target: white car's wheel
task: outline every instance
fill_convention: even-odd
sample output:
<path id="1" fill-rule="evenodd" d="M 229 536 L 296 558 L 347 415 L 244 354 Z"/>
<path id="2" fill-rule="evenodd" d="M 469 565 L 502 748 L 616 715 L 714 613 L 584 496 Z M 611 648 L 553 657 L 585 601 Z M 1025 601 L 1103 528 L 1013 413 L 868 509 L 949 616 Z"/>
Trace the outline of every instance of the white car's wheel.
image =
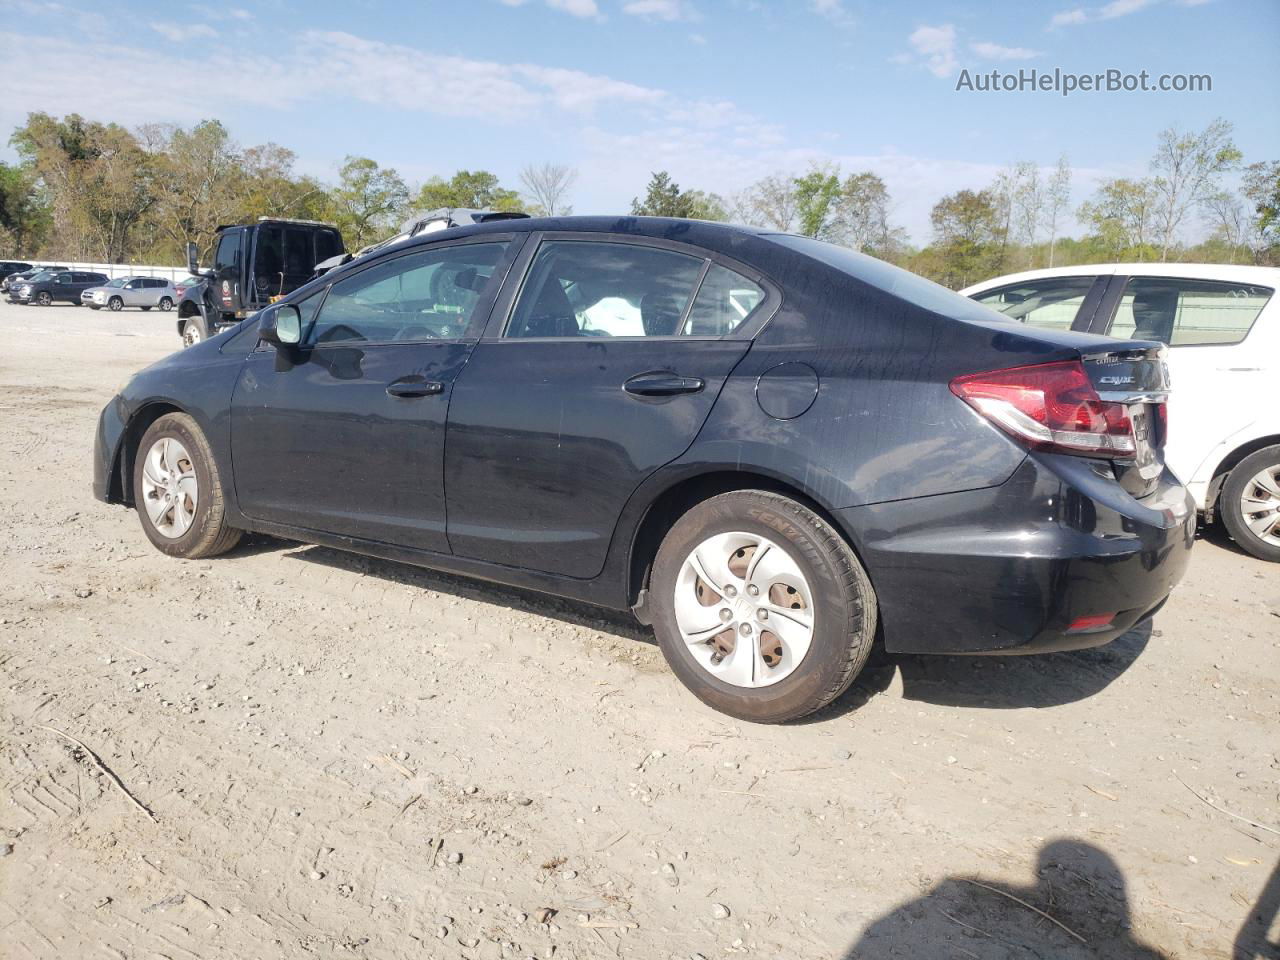
<path id="1" fill-rule="evenodd" d="M 1257 451 L 1244 459 L 1233 468 L 1219 495 L 1218 509 L 1228 530 L 1239 547 L 1261 559 L 1280 562 L 1280 444 Z"/>

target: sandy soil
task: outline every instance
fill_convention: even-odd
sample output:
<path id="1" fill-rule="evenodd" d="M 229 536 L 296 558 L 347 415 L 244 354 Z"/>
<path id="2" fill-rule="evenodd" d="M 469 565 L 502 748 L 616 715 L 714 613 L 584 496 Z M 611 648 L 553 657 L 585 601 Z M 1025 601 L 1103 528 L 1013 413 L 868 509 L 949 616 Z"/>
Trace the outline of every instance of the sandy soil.
<path id="1" fill-rule="evenodd" d="M 904 658 L 867 672 L 840 703 L 805 724 L 770 728 L 737 723 L 704 709 L 669 676 L 649 634 L 620 616 L 332 551 L 257 537 L 212 563 L 171 561 L 149 547 L 133 513 L 91 500 L 90 457 L 97 412 L 128 374 L 178 346 L 169 316 L 0 305 L 0 724 L 0 955 L 7 957 L 691 958 L 744 954 L 767 957 L 1242 957 L 1280 924 L 1280 569 L 1245 556 L 1215 532 L 1197 546 L 1189 578 L 1151 627 L 1094 652 L 1025 659 Z"/>

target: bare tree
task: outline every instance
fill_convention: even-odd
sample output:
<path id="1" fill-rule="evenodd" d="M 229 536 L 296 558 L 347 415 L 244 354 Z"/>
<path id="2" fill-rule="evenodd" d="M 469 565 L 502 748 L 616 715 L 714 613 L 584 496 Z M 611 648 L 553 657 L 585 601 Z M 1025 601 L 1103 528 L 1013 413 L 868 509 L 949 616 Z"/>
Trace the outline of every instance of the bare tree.
<path id="1" fill-rule="evenodd" d="M 1150 163 L 1154 177 L 1151 182 L 1157 200 L 1156 217 L 1157 234 L 1161 245 L 1161 261 L 1165 260 L 1187 213 L 1215 191 L 1218 177 L 1239 164 L 1242 155 L 1231 139 L 1232 123 L 1218 117 L 1200 133 L 1182 134 L 1173 126 L 1160 133 L 1156 154 Z"/>
<path id="2" fill-rule="evenodd" d="M 576 181 L 578 174 L 576 169 L 568 165 L 548 162 L 540 165 L 531 164 L 524 167 L 519 177 L 531 201 L 531 211 L 547 216 L 566 216 L 572 213 L 572 207 L 566 201 L 568 193 Z"/>
<path id="3" fill-rule="evenodd" d="M 1250 227 L 1249 220 L 1239 199 L 1236 195 L 1227 191 L 1217 191 L 1204 199 L 1203 206 L 1209 220 L 1213 227 L 1213 238 L 1221 242 L 1229 251 L 1230 262 L 1235 263 L 1239 255 L 1247 245 L 1247 236 Z"/>
<path id="4" fill-rule="evenodd" d="M 793 229 L 797 215 L 797 200 L 794 178 L 783 174 L 773 174 L 755 183 L 744 192 L 746 197 L 742 202 L 749 212 L 748 219 L 752 224 L 788 232 Z"/>
<path id="5" fill-rule="evenodd" d="M 1026 266 L 1031 267 L 1041 218 L 1041 212 L 1045 199 L 1043 186 L 1040 179 L 1038 166 L 1034 162 L 1024 161 L 1016 164 L 1013 171 L 1012 218 L 1012 231 L 1016 239 L 1026 247 Z"/>
<path id="6" fill-rule="evenodd" d="M 1070 200 L 1072 172 L 1066 156 L 1064 154 L 1059 160 L 1056 169 L 1047 181 L 1044 194 L 1044 205 L 1043 224 L 1049 235 L 1048 267 L 1054 267 L 1055 249 L 1061 215 L 1068 207 Z"/>

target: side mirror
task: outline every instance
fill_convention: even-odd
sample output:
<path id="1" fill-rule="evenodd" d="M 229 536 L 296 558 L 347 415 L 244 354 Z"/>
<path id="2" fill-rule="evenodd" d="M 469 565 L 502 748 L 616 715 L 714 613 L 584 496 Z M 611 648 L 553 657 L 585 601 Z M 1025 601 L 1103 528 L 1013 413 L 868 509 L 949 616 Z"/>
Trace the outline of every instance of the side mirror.
<path id="1" fill-rule="evenodd" d="M 293 348 L 300 344 L 302 331 L 300 311 L 296 305 L 284 304 L 263 312 L 258 328 L 259 338 L 278 347 Z"/>
<path id="2" fill-rule="evenodd" d="M 198 263 L 198 249 L 196 243 L 192 242 L 188 242 L 186 246 L 187 264 L 189 273 L 194 276 L 200 276 L 201 272 Z"/>

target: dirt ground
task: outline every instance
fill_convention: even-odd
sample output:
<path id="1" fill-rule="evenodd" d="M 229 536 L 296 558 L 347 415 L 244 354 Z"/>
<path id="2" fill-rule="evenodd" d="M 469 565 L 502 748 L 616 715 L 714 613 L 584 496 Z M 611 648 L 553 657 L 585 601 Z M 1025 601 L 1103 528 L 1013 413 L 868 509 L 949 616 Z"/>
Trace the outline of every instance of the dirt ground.
<path id="1" fill-rule="evenodd" d="M 98 410 L 130 373 L 179 346 L 170 316 L 1 305 L 0 310 L 0 779 L 0 954 L 7 958 L 507 958 L 687 958 L 744 955 L 778 958 L 1275 957 L 1280 897 L 1280 568 L 1249 558 L 1212 530 L 1197 546 L 1188 578 L 1152 625 L 1099 650 L 1037 658 L 903 658 L 868 671 L 840 702 L 804 724 L 758 728 L 706 710 L 670 677 L 649 634 L 621 616 L 334 551 L 257 537 L 214 562 L 172 561 L 150 548 L 133 513 L 92 500 L 90 456 Z"/>

